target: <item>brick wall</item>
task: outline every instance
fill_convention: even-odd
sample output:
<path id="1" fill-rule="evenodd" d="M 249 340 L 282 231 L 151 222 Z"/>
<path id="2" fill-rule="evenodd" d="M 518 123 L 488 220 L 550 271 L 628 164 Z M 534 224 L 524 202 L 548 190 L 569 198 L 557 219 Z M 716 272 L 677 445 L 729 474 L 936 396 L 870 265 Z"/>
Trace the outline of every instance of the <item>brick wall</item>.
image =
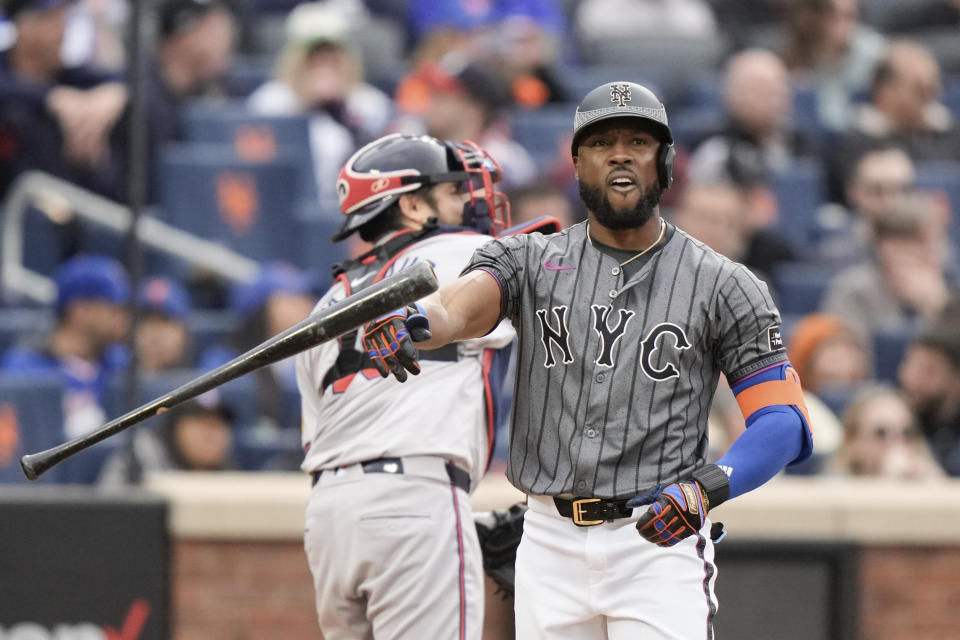
<path id="1" fill-rule="evenodd" d="M 939 547 L 874 546 L 863 549 L 861 557 L 861 640 L 935 640 L 960 637 L 960 547 Z"/>
<path id="2" fill-rule="evenodd" d="M 316 623 L 311 580 L 302 546 L 298 541 L 260 542 L 178 540 L 174 545 L 172 572 L 172 609 L 175 640 L 257 640 L 268 638 L 315 640 L 321 639 Z M 864 548 L 861 557 L 861 640 L 936 640 L 960 637 L 960 547 L 873 546 Z M 509 637 L 510 606 L 488 591 L 487 639 L 503 640 Z"/>
<path id="3" fill-rule="evenodd" d="M 261 640 L 279 638 L 286 640 L 323 640 L 317 625 L 311 578 L 302 544 L 298 541 L 258 542 L 205 540 L 199 541 L 179 540 L 174 543 L 171 569 L 173 633 L 174 640 Z M 507 640 L 512 637 L 512 603 L 492 594 L 495 588 L 488 579 L 486 599 L 487 604 L 484 640 Z"/>

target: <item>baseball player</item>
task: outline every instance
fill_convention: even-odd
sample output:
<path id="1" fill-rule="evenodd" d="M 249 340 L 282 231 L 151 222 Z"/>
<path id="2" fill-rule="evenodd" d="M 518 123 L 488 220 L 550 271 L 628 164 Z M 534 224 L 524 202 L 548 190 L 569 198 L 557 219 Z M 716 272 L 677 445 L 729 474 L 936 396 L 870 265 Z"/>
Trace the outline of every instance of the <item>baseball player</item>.
<path id="1" fill-rule="evenodd" d="M 575 111 L 572 155 L 588 219 L 557 234 L 508 237 L 491 241 L 476 252 L 461 278 L 424 300 L 415 311 L 401 310 L 366 327 L 365 345 L 383 369 L 414 366 L 411 336 L 402 334 L 390 345 L 383 338 L 405 328 L 409 316 L 427 316 L 432 338 L 421 343 L 423 349 L 486 334 L 503 318 L 511 318 L 518 335 L 518 358 L 507 472 L 509 480 L 528 495 L 528 508 L 516 564 L 516 625 L 518 638 L 712 639 L 712 620 L 716 611 L 713 540 L 723 532 L 708 519 L 709 510 L 764 483 L 785 465 L 811 455 L 812 443 L 799 381 L 787 359 L 780 335 L 780 318 L 765 285 L 741 265 L 721 256 L 660 217 L 659 197 L 672 181 L 673 145 L 665 109 L 654 94 L 640 85 L 617 81 L 592 90 Z M 716 464 L 706 464 L 708 410 L 721 372 L 729 378 L 749 427 Z"/>
<path id="2" fill-rule="evenodd" d="M 296 357 L 297 381 L 302 398 L 304 469 L 314 482 L 306 513 L 305 547 L 314 582 L 319 624 L 326 640 L 372 638 L 413 639 L 435 638 L 480 639 L 483 621 L 483 567 L 468 496 L 487 468 L 498 411 L 498 395 L 514 330 L 506 321 L 483 337 L 419 355 L 422 384 L 412 389 L 382 376 L 364 353 L 358 331 Z M 487 153 L 473 143 L 443 143 L 431 137 L 391 135 L 374 141 L 353 155 L 339 173 L 338 190 L 344 221 L 333 240 L 342 241 L 355 233 L 375 245 L 372 250 L 335 268 L 335 283 L 316 305 L 321 309 L 418 261 L 429 261 L 441 283 L 454 281 L 476 249 L 509 222 L 507 199 L 494 189 L 501 170 Z"/>

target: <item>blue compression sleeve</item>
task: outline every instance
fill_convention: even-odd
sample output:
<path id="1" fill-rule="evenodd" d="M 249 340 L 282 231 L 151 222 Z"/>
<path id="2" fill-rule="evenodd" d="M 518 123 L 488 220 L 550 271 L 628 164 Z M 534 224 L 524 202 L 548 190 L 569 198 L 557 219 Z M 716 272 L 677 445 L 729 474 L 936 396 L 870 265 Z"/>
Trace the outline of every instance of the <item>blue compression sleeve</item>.
<path id="1" fill-rule="evenodd" d="M 800 457 L 805 445 L 805 427 L 797 412 L 790 406 L 772 406 L 759 410 L 751 416 L 747 430 L 734 441 L 724 455 L 716 463 L 729 475 L 731 499 L 754 489 L 768 481 L 786 465 Z"/>

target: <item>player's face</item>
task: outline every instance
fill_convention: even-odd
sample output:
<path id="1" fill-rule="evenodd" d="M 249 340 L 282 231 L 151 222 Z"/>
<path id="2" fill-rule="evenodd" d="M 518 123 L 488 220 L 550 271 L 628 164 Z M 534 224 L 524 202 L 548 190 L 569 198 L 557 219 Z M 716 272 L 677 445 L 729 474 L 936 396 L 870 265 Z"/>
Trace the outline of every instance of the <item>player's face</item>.
<path id="1" fill-rule="evenodd" d="M 463 225 L 464 204 L 469 200 L 469 194 L 462 191 L 457 183 L 447 183 L 437 184 L 432 190 L 432 203 L 438 223 L 442 225 Z"/>
<path id="2" fill-rule="evenodd" d="M 574 160 L 581 196 L 586 206 L 599 223 L 613 229 L 641 228 L 652 216 L 659 203 L 661 192 L 658 180 L 656 163 L 660 143 L 653 133 L 634 118 L 616 118 L 596 125 L 588 131 L 580 143 L 578 153 Z"/>

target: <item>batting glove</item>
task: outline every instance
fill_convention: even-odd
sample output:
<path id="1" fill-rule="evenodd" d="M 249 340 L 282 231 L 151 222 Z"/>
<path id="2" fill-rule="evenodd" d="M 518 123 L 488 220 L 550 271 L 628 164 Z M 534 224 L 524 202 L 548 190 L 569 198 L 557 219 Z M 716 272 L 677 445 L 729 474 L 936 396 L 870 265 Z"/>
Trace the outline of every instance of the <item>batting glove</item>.
<path id="1" fill-rule="evenodd" d="M 636 527 L 641 536 L 659 546 L 669 547 L 700 531 L 706 521 L 708 510 L 724 502 L 729 495 L 729 481 L 726 475 L 718 466 L 710 464 L 694 471 L 692 479 L 671 484 L 662 490 L 647 496 L 638 496 L 627 503 L 627 507 L 635 508 L 646 504 L 650 505 L 637 521 Z M 722 535 L 722 524 L 717 535 L 710 534 L 717 542 Z"/>
<path id="2" fill-rule="evenodd" d="M 417 362 L 418 354 L 413 342 L 430 339 L 429 323 L 421 306 L 416 303 L 380 317 L 366 326 L 363 341 L 369 357 L 375 367 L 384 379 L 392 373 L 398 381 L 403 382 L 408 378 L 407 372 L 416 375 L 420 373 L 420 367 Z"/>

